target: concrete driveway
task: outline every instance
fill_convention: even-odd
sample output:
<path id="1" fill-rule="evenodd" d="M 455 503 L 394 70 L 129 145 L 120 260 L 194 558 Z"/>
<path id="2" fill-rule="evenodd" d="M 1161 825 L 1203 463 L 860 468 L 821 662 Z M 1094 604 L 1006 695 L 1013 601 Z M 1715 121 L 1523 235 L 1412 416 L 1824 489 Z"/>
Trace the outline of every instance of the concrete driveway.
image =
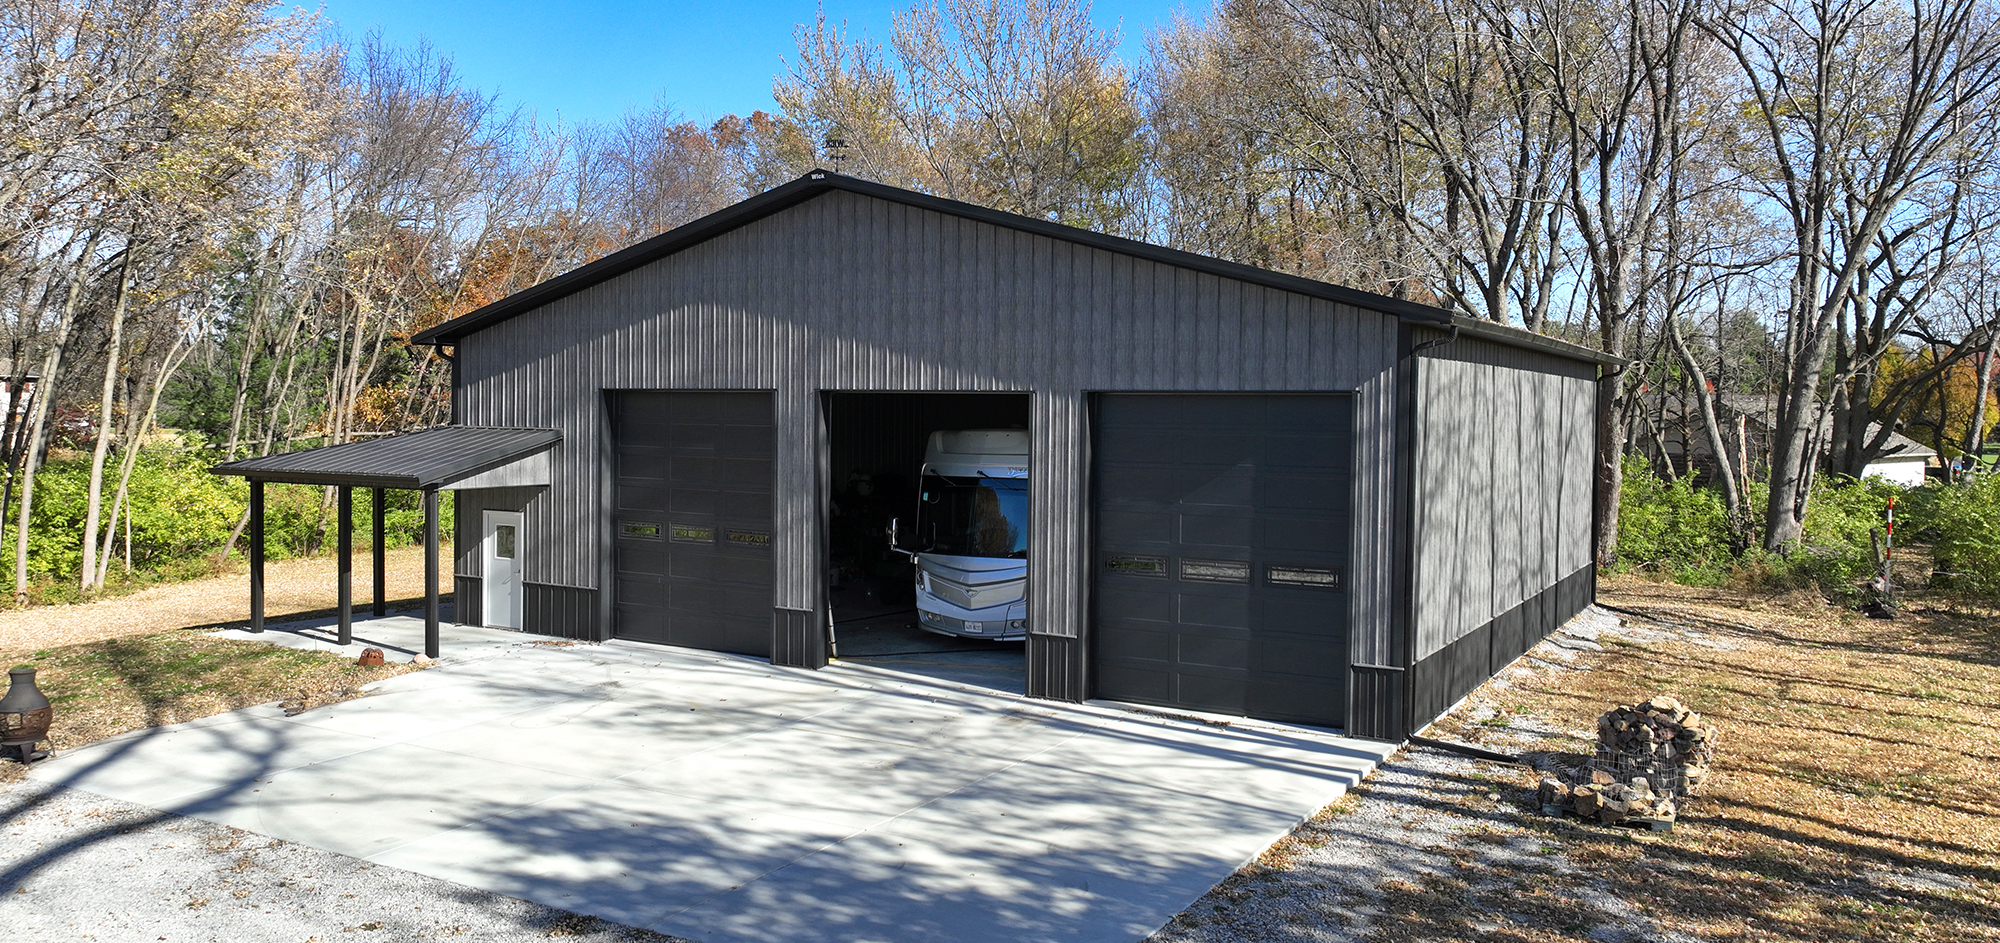
<path id="1" fill-rule="evenodd" d="M 1294 825 L 1362 779 L 1390 749 L 1313 730 L 1252 722 L 1202 723 L 1098 704 L 1062 705 L 875 666 L 839 665 L 816 673 L 773 667 L 756 659 L 629 643 L 547 648 L 500 636 L 454 647 L 470 630 L 448 629 L 444 663 L 375 685 L 370 696 L 287 717 L 274 705 L 136 733 L 65 754 L 35 768 L 37 778 L 623 923 L 702 941 L 1021 940 L 1134 940 L 1147 935 Z M 362 636 L 389 637 L 394 628 L 380 624 L 357 628 Z"/>

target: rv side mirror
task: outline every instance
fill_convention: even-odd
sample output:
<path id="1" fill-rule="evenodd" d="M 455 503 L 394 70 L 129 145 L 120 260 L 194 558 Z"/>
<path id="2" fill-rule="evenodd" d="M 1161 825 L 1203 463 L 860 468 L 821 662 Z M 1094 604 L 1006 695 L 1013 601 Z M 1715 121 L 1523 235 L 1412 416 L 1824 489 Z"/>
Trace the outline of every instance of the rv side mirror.
<path id="1" fill-rule="evenodd" d="M 909 557 L 914 561 L 916 554 L 909 550 L 902 547 L 900 539 L 900 518 L 892 518 L 886 529 L 889 548 L 892 552 L 902 554 Z"/>

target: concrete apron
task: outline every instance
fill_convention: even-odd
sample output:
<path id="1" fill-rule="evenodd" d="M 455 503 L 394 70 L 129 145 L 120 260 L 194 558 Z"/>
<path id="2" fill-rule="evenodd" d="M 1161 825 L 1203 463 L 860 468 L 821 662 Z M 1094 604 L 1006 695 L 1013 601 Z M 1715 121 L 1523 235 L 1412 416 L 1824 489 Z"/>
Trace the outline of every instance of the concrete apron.
<path id="1" fill-rule="evenodd" d="M 705 943 L 941 939 L 973 941 L 1139 940 L 1372 770 L 1391 748 L 1305 728 L 1241 721 L 1222 726 L 1099 705 L 1055 704 L 874 666 L 839 665 L 816 673 L 773 667 L 757 659 L 633 643 L 545 647 L 487 639 L 467 649 L 465 628 L 451 627 L 439 665 L 372 685 L 370 696 L 285 717 L 275 704 L 127 735 L 64 754 L 35 768 L 37 778 Z M 391 640 L 408 627 L 362 623 L 356 635 Z"/>

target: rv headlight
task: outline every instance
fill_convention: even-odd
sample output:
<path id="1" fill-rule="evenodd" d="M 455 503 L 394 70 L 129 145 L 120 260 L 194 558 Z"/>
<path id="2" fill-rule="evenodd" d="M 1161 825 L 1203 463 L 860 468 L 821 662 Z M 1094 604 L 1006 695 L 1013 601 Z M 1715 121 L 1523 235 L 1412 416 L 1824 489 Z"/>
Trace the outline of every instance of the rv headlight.
<path id="1" fill-rule="evenodd" d="M 1017 631 L 1025 629 L 1026 623 L 1026 619 L 1016 619 L 1008 621 L 1008 629 Z"/>

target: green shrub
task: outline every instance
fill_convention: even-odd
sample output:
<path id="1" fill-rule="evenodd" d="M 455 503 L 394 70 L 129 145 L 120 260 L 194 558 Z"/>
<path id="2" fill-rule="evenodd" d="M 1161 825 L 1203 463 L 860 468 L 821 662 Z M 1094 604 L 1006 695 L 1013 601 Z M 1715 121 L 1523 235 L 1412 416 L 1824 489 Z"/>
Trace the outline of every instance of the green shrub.
<path id="1" fill-rule="evenodd" d="M 1643 458 L 1633 455 L 1625 459 L 1618 536 L 1620 567 L 1658 572 L 1684 584 L 1713 585 L 1721 583 L 1735 563 L 1725 501 L 1711 490 L 1694 488 L 1685 478 L 1669 483 L 1654 475 Z"/>
<path id="2" fill-rule="evenodd" d="M 2000 595 L 2000 473 L 1977 473 L 1956 484 L 1933 483 L 1918 489 L 1898 508 L 1903 522 L 1898 531 L 1932 543 L 1936 582 L 1940 586 L 1987 596 Z"/>
<path id="3" fill-rule="evenodd" d="M 1670 483 L 1656 477 L 1643 459 L 1633 455 L 1625 461 L 1619 530 L 1619 550 L 1622 566 L 1661 573 L 1678 582 L 1714 586 L 1733 578 L 1759 583 L 1814 587 L 1829 593 L 1847 594 L 1874 572 L 1872 533 L 1880 528 L 1889 498 L 1903 494 L 1902 489 L 1881 479 L 1818 481 L 1809 500 L 1800 545 L 1787 554 L 1769 554 L 1755 547 L 1737 554 L 1724 500 L 1718 492 L 1680 480 Z M 1745 496 L 1746 509 L 1760 519 L 1768 497 L 1767 485 L 1755 482 Z"/>
<path id="4" fill-rule="evenodd" d="M 153 569 L 218 549 L 240 516 L 243 505 L 228 483 L 207 471 L 210 463 L 202 456 L 164 450 L 140 453 L 129 484 L 130 546 L 134 569 Z M 79 572 L 90 468 L 89 457 L 52 459 L 37 475 L 29 533 L 29 573 L 34 576 L 61 579 L 75 578 Z M 101 514 L 108 521 L 119 471 L 115 459 L 106 467 Z M 125 511 L 121 513 L 112 553 L 122 561 L 126 546 Z M 11 543 L 0 555 L 0 573 L 12 578 L 13 558 Z"/>
<path id="5" fill-rule="evenodd" d="M 1805 513 L 1801 546 L 1790 555 L 1795 575 L 1829 593 L 1848 592 L 1875 574 L 1876 566 L 1872 535 L 1883 529 L 1888 501 L 1904 494 L 1904 489 L 1877 477 L 1858 482 L 1847 479 L 1832 480 L 1821 479 L 1816 483 Z"/>
<path id="6" fill-rule="evenodd" d="M 134 570 L 149 581 L 186 579 L 209 574 L 220 549 L 248 506 L 249 485 L 244 479 L 212 474 L 213 456 L 197 444 L 191 448 L 142 450 L 135 464 L 129 487 L 131 558 Z M 79 576 L 90 462 L 88 456 L 55 456 L 38 472 L 29 532 L 29 576 L 46 591 L 35 595 L 53 600 L 71 598 L 57 589 Z M 265 488 L 266 553 L 271 560 L 310 555 L 332 549 L 337 518 L 329 488 L 313 485 L 271 484 Z M 403 546 L 421 540 L 421 493 L 410 491 L 386 491 L 385 538 L 389 546 Z M 358 487 L 353 495 L 357 553 L 365 552 L 371 535 L 372 490 Z M 8 538 L 0 549 L 0 577 L 11 583 L 13 576 L 13 513 L 10 509 L 4 532 Z M 106 467 L 101 514 L 108 519 L 117 485 L 119 457 L 114 453 Z M 127 532 L 122 513 L 114 541 L 112 574 L 122 575 Z M 450 491 L 440 499 L 440 534 L 449 542 L 455 508 Z M 239 559 L 246 544 L 237 543 Z"/>
<path id="7" fill-rule="evenodd" d="M 337 539 L 337 509 L 328 486 L 272 483 L 265 486 L 266 554 L 273 559 L 307 556 L 332 550 Z M 386 490 L 384 528 L 387 546 L 404 546 L 421 541 L 423 516 L 420 491 Z M 352 497 L 356 552 L 366 548 L 372 537 L 372 488 L 356 488 Z M 453 492 L 440 493 L 440 532 L 442 541 L 449 542 L 453 533 L 454 511 Z M 241 494 L 241 502 L 248 503 L 248 484 L 240 479 L 231 479 L 232 484 Z M 219 539 L 209 552 L 220 547 Z"/>

